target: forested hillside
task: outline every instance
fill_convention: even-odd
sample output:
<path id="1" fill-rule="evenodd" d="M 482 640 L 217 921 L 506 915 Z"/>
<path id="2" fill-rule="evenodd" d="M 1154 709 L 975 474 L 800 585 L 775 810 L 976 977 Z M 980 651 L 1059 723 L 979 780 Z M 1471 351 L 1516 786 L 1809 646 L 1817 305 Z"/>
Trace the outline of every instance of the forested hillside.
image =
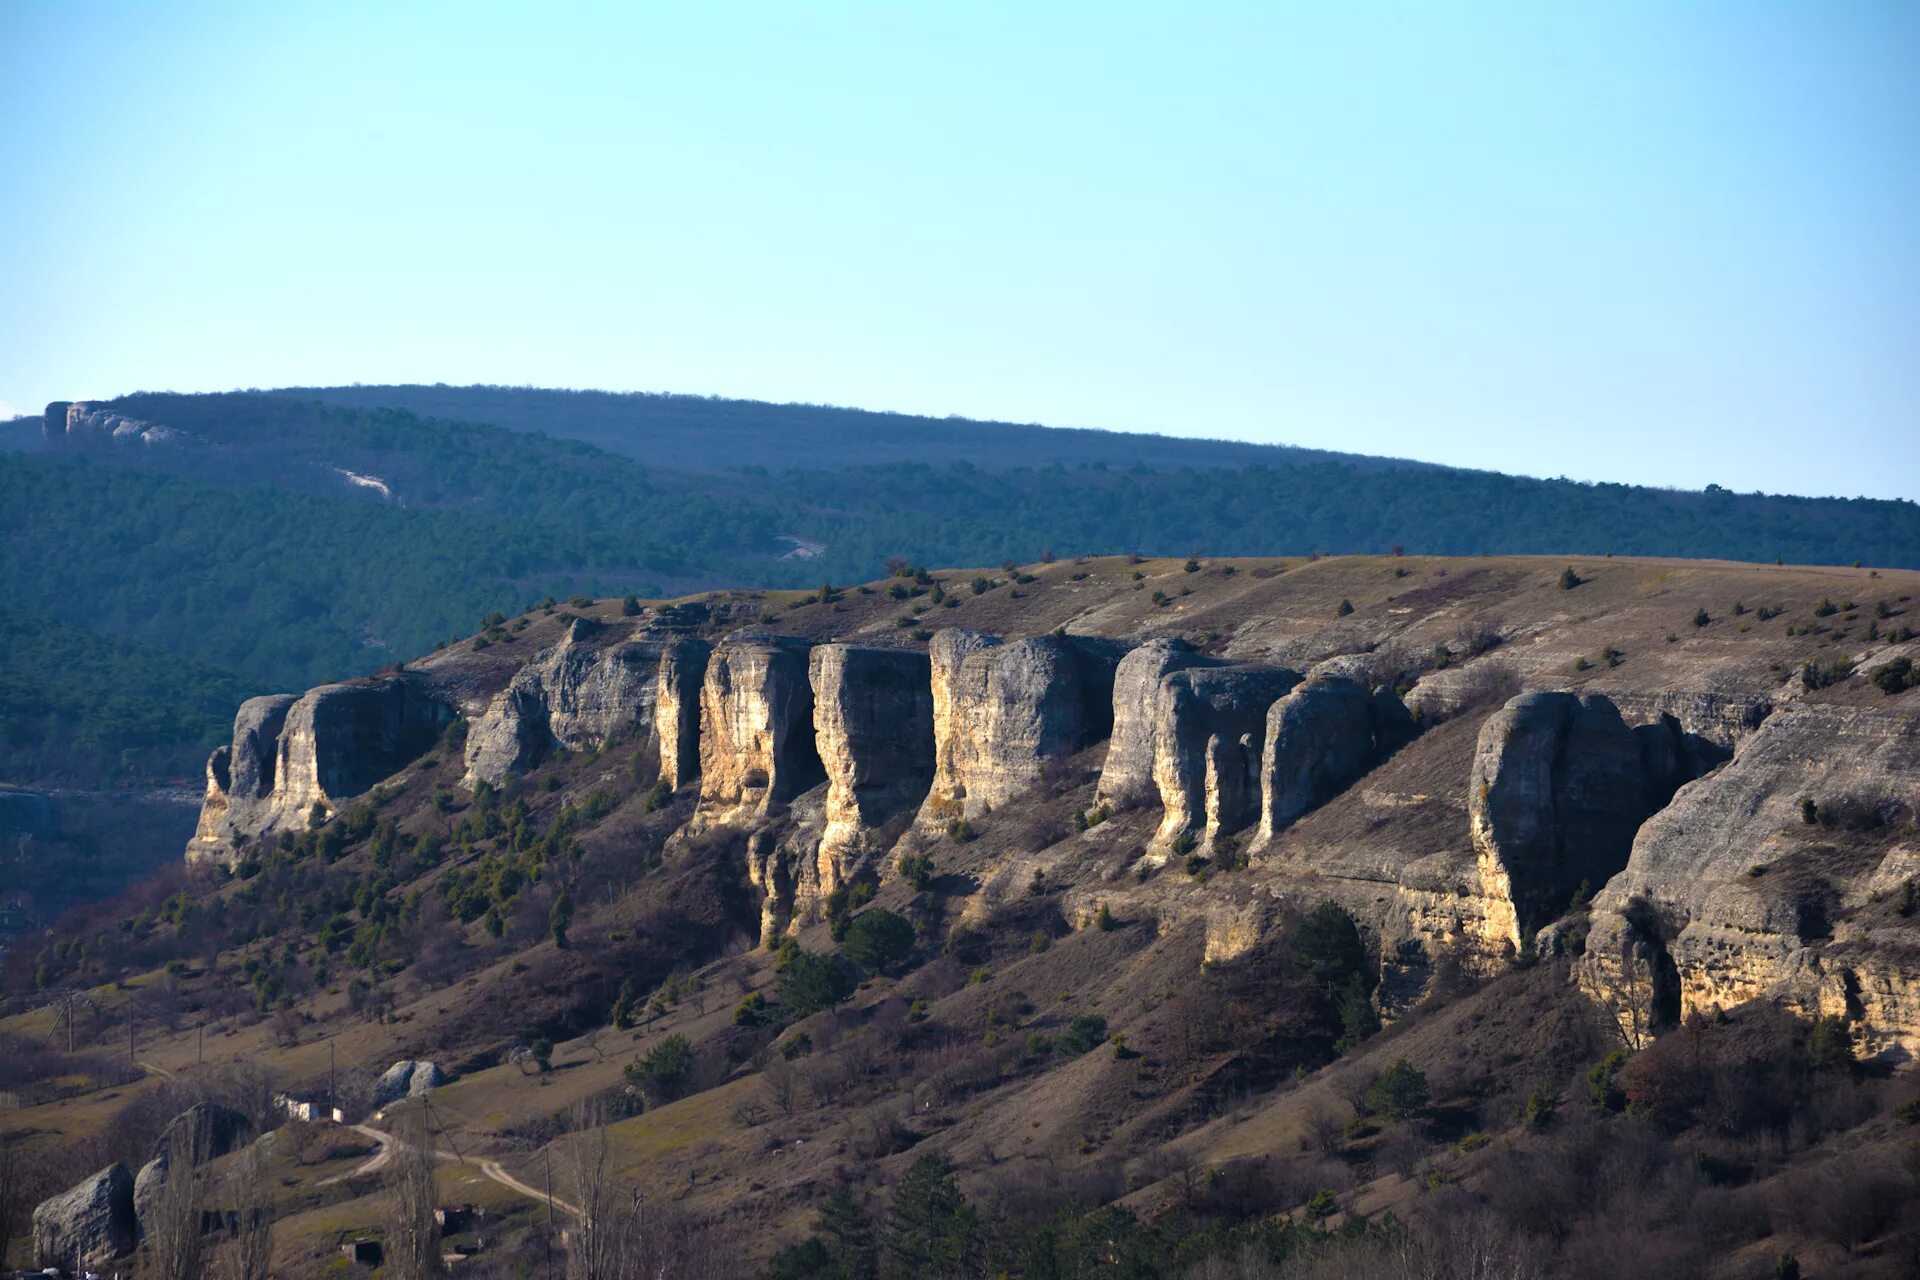
<path id="1" fill-rule="evenodd" d="M 1920 566 L 1920 508 L 1911 502 L 1795 498 L 1538 480 L 1285 449 L 669 396 L 418 387 L 330 389 L 303 398 L 305 393 L 139 394 L 103 406 L 186 434 L 180 444 L 149 445 L 53 435 L 28 452 L 0 453 L 0 586 L 11 609 L 191 660 L 242 697 L 366 672 L 546 595 L 671 594 L 723 585 L 804 587 L 874 577 L 889 558 L 968 566 L 1091 553 L 1246 555 L 1606 553 Z M 59 684 L 68 706 L 168 706 L 155 720 L 199 742 L 198 704 L 154 677 L 152 664 L 115 661 L 75 667 Z M 51 723 L 19 699 L 58 648 L 36 643 L 10 657 L 8 724 Z M 15 750 L 9 779 L 29 782 L 40 767 Z M 84 773 L 82 733 L 55 754 Z M 415 409 L 484 416 L 480 423 L 416 416 Z M 99 757 L 90 766 L 103 775 L 126 766 Z M 142 760 L 177 758 L 156 746 Z"/>

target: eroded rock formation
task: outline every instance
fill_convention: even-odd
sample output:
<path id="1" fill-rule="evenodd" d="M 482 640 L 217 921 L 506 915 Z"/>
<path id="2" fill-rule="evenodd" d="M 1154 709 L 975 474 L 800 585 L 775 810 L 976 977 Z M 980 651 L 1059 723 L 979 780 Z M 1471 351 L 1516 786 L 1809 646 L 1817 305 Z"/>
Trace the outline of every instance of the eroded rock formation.
<path id="1" fill-rule="evenodd" d="M 1271 840 L 1308 810 L 1326 801 L 1364 772 L 1375 756 L 1375 714 L 1372 697 L 1364 685 L 1343 676 L 1325 676 L 1306 682 L 1270 705 L 1260 766 L 1261 806 L 1260 840 Z"/>
<path id="2" fill-rule="evenodd" d="M 1161 682 L 1169 673 L 1213 662 L 1177 637 L 1151 639 L 1128 652 L 1119 662 L 1115 671 L 1112 733 L 1097 790 L 1097 800 L 1119 808 L 1158 799 L 1154 775 L 1155 735 Z"/>
<path id="3" fill-rule="evenodd" d="M 1113 647 L 1054 635 L 1005 641 L 971 632 L 947 631 L 935 635 L 931 648 L 936 766 L 933 784 L 921 812 L 922 826 L 940 828 L 957 819 L 975 820 L 1038 784 L 1049 762 L 1072 754 L 1106 736 L 1111 726 L 1114 671 L 1118 655 Z"/>
<path id="4" fill-rule="evenodd" d="M 919 808 L 931 785 L 934 769 L 933 699 L 929 656 L 914 651 L 833 644 L 817 647 L 810 656 L 815 742 L 828 781 L 815 877 L 805 896 L 823 896 L 843 884 L 883 829 Z"/>
<path id="5" fill-rule="evenodd" d="M 746 632 L 727 638 L 711 652 L 700 697 L 700 797 L 694 828 L 762 819 L 825 778 L 813 739 L 813 698 L 808 669 L 809 644 L 796 638 Z"/>
<path id="6" fill-rule="evenodd" d="M 187 443 L 196 439 L 191 433 L 129 417 L 91 402 L 56 402 L 48 404 L 43 421 L 43 432 L 50 441 L 133 443 L 147 445 Z"/>
<path id="7" fill-rule="evenodd" d="M 1653 799 L 1640 744 L 1610 699 L 1559 692 L 1538 692 L 1517 696 L 1484 721 L 1469 780 L 1468 811 L 1483 888 L 1513 911 L 1510 939 L 1518 950 L 1535 930 L 1564 911 L 1583 884 L 1590 894 L 1624 866 L 1636 830 L 1652 810 Z"/>
<path id="8" fill-rule="evenodd" d="M 1616 1012 L 1624 1037 L 1636 1044 L 1677 1019 L 1765 996 L 1809 1016 L 1832 1015 L 1847 1019 L 1864 1051 L 1907 1057 L 1920 1052 L 1920 990 L 1912 980 L 1920 944 L 1920 913 L 1899 910 L 1920 877 L 1920 854 L 1905 825 L 1920 806 L 1920 717 L 1909 711 L 1795 704 L 1772 714 L 1724 767 L 1681 788 L 1671 804 L 1641 826 L 1624 869 L 1598 893 L 1578 976 L 1584 990 Z"/>
<path id="9" fill-rule="evenodd" d="M 455 714 L 418 673 L 404 672 L 367 681 L 322 686 L 296 698 L 283 695 L 248 700 L 237 715 L 233 743 L 214 752 L 208 763 L 207 793 L 198 829 L 188 849 L 189 858 L 232 859 L 238 837 L 254 838 L 271 830 L 305 827 L 315 804 L 330 813 L 340 801 L 363 793 L 430 749 Z"/>
<path id="10" fill-rule="evenodd" d="M 1269 708 L 1302 681 L 1299 673 L 1285 669 L 1244 666 L 1214 666 L 1179 670 L 1163 676 L 1155 693 L 1153 724 L 1153 779 L 1164 813 L 1156 843 L 1162 849 L 1186 836 L 1211 838 L 1243 829 L 1260 817 L 1259 771 Z"/>
<path id="11" fill-rule="evenodd" d="M 680 689 L 694 671 L 703 672 L 706 647 L 700 641 L 663 634 L 653 627 L 634 628 L 625 635 L 586 618 L 574 619 L 562 641 L 521 668 L 472 725 L 466 742 L 467 782 L 498 783 L 545 760 L 555 749 L 592 750 L 623 736 L 654 746 L 662 689 Z M 669 707 L 674 719 L 671 745 L 676 757 L 670 785 L 679 785 L 686 699 L 678 696 Z"/>

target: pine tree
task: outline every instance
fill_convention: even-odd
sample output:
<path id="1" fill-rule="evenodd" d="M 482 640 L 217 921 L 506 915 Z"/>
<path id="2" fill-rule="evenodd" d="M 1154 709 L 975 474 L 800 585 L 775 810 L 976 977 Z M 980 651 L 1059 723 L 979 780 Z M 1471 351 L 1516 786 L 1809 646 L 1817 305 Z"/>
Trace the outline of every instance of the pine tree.
<path id="1" fill-rule="evenodd" d="M 876 1272 L 875 1244 L 872 1224 L 863 1207 L 844 1184 L 835 1190 L 822 1205 L 815 1228 L 816 1235 L 824 1245 L 829 1262 L 829 1274 L 836 1280 L 872 1280 Z"/>
<path id="2" fill-rule="evenodd" d="M 929 1154 L 915 1161 L 896 1189 L 880 1274 L 881 1280 L 922 1280 L 927 1277 L 968 1275 L 967 1267 L 976 1247 L 977 1215 L 960 1190 L 953 1166 L 943 1157 Z"/>

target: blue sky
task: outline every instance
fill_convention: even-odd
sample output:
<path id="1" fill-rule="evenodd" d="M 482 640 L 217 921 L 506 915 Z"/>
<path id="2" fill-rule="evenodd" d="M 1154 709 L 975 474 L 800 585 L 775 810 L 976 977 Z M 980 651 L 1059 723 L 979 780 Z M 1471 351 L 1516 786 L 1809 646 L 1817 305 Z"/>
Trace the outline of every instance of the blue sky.
<path id="1" fill-rule="evenodd" d="M 33 411 L 50 398 L 354 381 L 470 381 L 680 391 L 1297 443 L 1544 475 L 1773 491 L 1920 497 L 1920 4 L 744 4 L 55 4 L 0 0 L 0 403 Z"/>

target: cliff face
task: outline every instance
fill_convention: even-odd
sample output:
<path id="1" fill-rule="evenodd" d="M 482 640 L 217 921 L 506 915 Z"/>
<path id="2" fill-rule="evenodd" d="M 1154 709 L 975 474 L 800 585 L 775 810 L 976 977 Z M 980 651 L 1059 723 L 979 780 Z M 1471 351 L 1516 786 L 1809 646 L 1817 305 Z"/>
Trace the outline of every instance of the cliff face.
<path id="1" fill-rule="evenodd" d="M 208 762 L 206 792 L 196 833 L 188 848 L 188 860 L 226 860 L 231 854 L 235 835 L 257 835 L 273 822 L 275 812 L 271 803 L 278 765 L 280 736 L 290 709 L 299 699 L 294 695 L 270 695 L 246 700 L 236 714 L 232 743 L 215 749 Z"/>
<path id="2" fill-rule="evenodd" d="M 933 698 L 929 657 L 918 652 L 834 644 L 815 648 L 810 668 L 815 741 L 828 781 L 824 804 L 824 828 L 818 844 L 816 875 L 808 896 L 824 896 L 848 880 L 860 855 L 871 851 L 878 831 L 919 808 L 929 789 L 934 773 Z"/>
<path id="3" fill-rule="evenodd" d="M 1262 796 L 1260 838 L 1267 842 L 1311 808 L 1326 801 L 1363 772 L 1375 751 L 1370 695 L 1366 687 L 1347 677 L 1331 676 L 1311 680 L 1273 703 L 1268 711 L 1260 774 Z"/>
<path id="4" fill-rule="evenodd" d="M 1156 839 L 1156 852 L 1163 856 L 1168 845 L 1186 836 L 1211 838 L 1239 831 L 1259 818 L 1261 794 L 1258 777 L 1269 708 L 1302 680 L 1299 673 L 1279 668 L 1236 666 L 1181 669 L 1163 677 L 1155 694 L 1153 724 L 1153 777 L 1164 814 Z"/>
<path id="5" fill-rule="evenodd" d="M 687 700 L 678 695 L 670 705 L 672 730 L 658 733 L 662 690 L 678 691 L 697 671 L 704 673 L 704 643 L 666 634 L 651 625 L 632 629 L 625 639 L 586 618 L 573 621 L 563 641 L 521 668 L 471 727 L 466 743 L 467 785 L 483 780 L 497 785 L 512 774 L 537 765 L 559 747 L 577 751 L 596 749 L 621 736 L 660 746 L 663 772 L 676 787 L 682 772 Z M 676 758 L 672 770 L 667 769 L 669 748 Z"/>
<path id="6" fill-rule="evenodd" d="M 1468 813 L 1483 886 L 1499 906 L 1497 927 L 1518 950 L 1538 927 L 1560 914 L 1583 884 L 1590 893 L 1624 867 L 1634 833 L 1652 809 L 1652 792 L 1639 743 L 1610 699 L 1556 692 L 1521 694 L 1485 720 L 1469 777 Z"/>
<path id="7" fill-rule="evenodd" d="M 362 683 L 324 685 L 296 698 L 283 695 L 250 699 L 237 714 L 233 743 L 214 752 L 209 761 L 207 792 L 197 833 L 188 847 L 189 859 L 229 861 L 237 856 L 237 837 L 256 837 L 274 829 L 304 829 L 316 804 L 330 813 L 339 801 L 365 792 L 429 750 L 455 716 L 455 708 L 438 696 L 422 674 L 407 672 Z"/>
<path id="8" fill-rule="evenodd" d="M 188 443 L 196 438 L 189 433 L 161 425 L 132 418 L 89 402 L 53 402 L 48 405 L 43 418 L 43 433 L 51 442 L 102 442 L 149 445 Z"/>
<path id="9" fill-rule="evenodd" d="M 1582 614 L 1572 651 L 1541 640 L 1559 621 L 1503 626 L 1493 650 L 1432 661 L 1452 641 L 1494 633 L 1457 606 L 1485 575 L 1433 571 L 1418 589 L 1371 567 L 1389 591 L 1364 625 L 1324 607 L 1303 622 L 1281 609 L 1180 624 L 1236 657 L 1215 659 L 1168 635 L 1132 647 L 1055 627 L 1020 639 L 961 629 L 935 632 L 925 654 L 900 647 L 896 605 L 859 619 L 860 598 L 807 607 L 811 638 L 740 631 L 713 648 L 690 633 L 695 606 L 662 606 L 644 626 L 617 617 L 560 633 L 561 619 L 531 621 L 546 647 L 524 659 L 507 644 L 431 660 L 412 672 L 248 702 L 209 765 L 207 798 L 190 856 L 233 858 L 236 838 L 307 823 L 312 804 L 331 811 L 425 751 L 457 708 L 474 717 L 465 760 L 471 781 L 533 768 L 555 747 L 591 748 L 623 734 L 658 743 L 661 778 L 700 791 L 684 836 L 710 839 L 716 857 L 743 860 L 769 940 L 820 916 L 828 895 L 968 820 L 979 838 L 942 846 L 941 863 L 1026 899 L 1033 884 L 1060 885 L 1065 918 L 1090 920 L 1100 905 L 1171 928 L 1202 922 L 1208 959 L 1225 962 L 1259 944 L 1281 911 L 1332 898 L 1353 913 L 1381 958 L 1380 1007 L 1391 1014 L 1420 1001 L 1442 961 L 1484 973 L 1533 944 L 1575 955 L 1581 987 L 1615 1011 L 1629 1040 L 1689 1013 L 1760 997 L 1847 1018 L 1863 1048 L 1920 1052 L 1920 937 L 1913 934 L 1920 859 L 1909 825 L 1920 806 L 1920 715 L 1911 692 L 1795 687 L 1785 662 L 1754 661 L 1757 624 L 1704 628 L 1683 642 L 1662 614 L 1640 648 Z M 1103 597 L 1062 573 L 1071 622 L 1139 634 L 1142 581 L 1127 569 Z M 1162 809 L 1064 835 L 1062 799 L 1089 780 L 1060 766 L 1107 737 L 1097 785 L 1071 801 Z M 1161 867 L 1169 853 L 1235 834 L 1258 821 L 1257 857 L 1196 865 L 1192 877 Z M 1665 567 L 1624 614 L 1654 608 L 1669 592 Z M 1425 610 L 1425 639 L 1393 640 L 1393 619 Z M 1033 608 L 1033 597 L 980 595 L 959 608 Z M 1599 666 L 1567 656 L 1605 653 L 1604 684 L 1556 687 Z M 1559 620 L 1566 593 L 1542 570 L 1543 615 Z M 1186 605 L 1162 592 L 1145 625 L 1163 626 Z M 1806 627 L 1779 622 L 1767 644 L 1800 643 Z M 766 614 L 744 596 L 718 604 L 733 618 Z M 1173 567 L 1175 581 L 1252 588 Z M 1395 692 L 1411 682 L 1417 722 Z M 993 909 L 986 890 L 965 911 Z"/>
<path id="10" fill-rule="evenodd" d="M 1624 869 L 1596 897 L 1579 977 L 1582 987 L 1614 1011 L 1630 1044 L 1681 1018 L 1764 996 L 1809 1014 L 1847 1018 L 1864 1051 L 1909 1056 L 1920 1051 L 1920 915 L 1902 904 L 1920 872 L 1920 854 L 1907 825 L 1920 805 L 1920 715 L 1910 710 L 1797 705 L 1771 715 L 1723 768 L 1686 786 L 1640 829 Z"/>
<path id="11" fill-rule="evenodd" d="M 976 820 L 1040 782 L 1049 761 L 1072 754 L 1107 735 L 1111 725 L 1115 655 L 1111 649 L 1053 635 L 1004 642 L 970 632 L 946 632 L 935 635 L 931 652 L 936 766 L 935 780 L 921 813 L 922 826 L 941 827 L 958 818 Z"/>
<path id="12" fill-rule="evenodd" d="M 728 637 L 710 655 L 700 696 L 700 797 L 695 827 L 756 822 L 824 779 L 813 737 L 813 697 L 808 671 L 809 644 L 791 637 L 749 633 Z"/>
<path id="13" fill-rule="evenodd" d="M 1176 636 L 1150 640 L 1129 651 L 1117 664 L 1114 683 L 1112 732 L 1097 791 L 1097 800 L 1121 808 L 1154 801 L 1159 794 L 1154 774 L 1156 728 L 1161 682 L 1171 672 L 1213 663 Z"/>

